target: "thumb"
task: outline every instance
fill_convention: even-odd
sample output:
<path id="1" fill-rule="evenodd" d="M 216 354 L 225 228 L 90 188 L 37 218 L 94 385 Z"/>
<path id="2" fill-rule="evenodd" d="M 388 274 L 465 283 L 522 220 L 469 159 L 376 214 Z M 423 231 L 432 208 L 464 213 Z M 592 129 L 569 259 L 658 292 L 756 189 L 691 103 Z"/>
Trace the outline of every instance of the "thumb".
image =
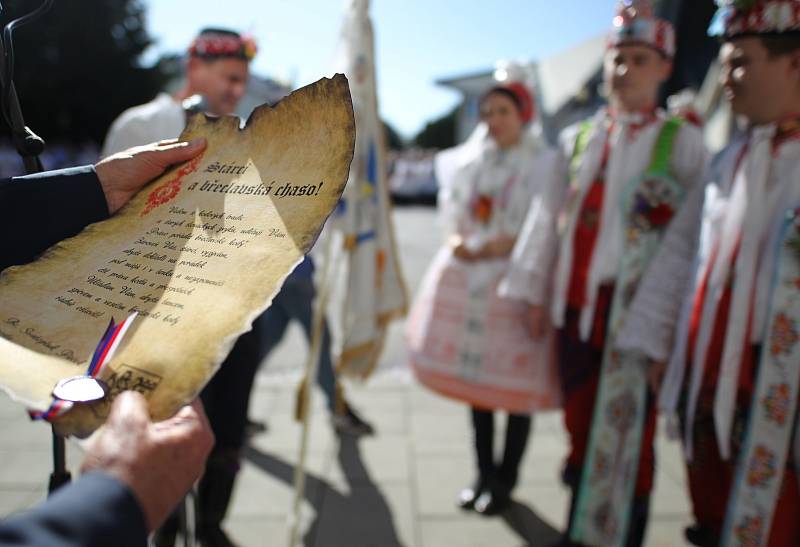
<path id="1" fill-rule="evenodd" d="M 200 137 L 187 142 L 177 142 L 158 147 L 152 151 L 158 159 L 159 163 L 165 166 L 184 162 L 193 159 L 205 149 L 207 145 L 207 141 L 204 137 Z"/>
<path id="2" fill-rule="evenodd" d="M 138 430 L 146 428 L 149 423 L 149 416 L 146 399 L 139 393 L 132 391 L 124 391 L 116 397 L 106 423 L 113 428 L 121 428 L 127 430 Z"/>

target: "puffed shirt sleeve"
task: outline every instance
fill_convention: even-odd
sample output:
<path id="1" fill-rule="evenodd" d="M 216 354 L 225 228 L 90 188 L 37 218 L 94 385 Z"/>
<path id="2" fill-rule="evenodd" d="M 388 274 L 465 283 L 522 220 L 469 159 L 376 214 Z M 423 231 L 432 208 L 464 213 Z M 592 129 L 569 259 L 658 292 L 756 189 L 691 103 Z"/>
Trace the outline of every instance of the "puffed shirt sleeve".
<path id="1" fill-rule="evenodd" d="M 530 206 L 515 244 L 507 273 L 499 287 L 499 293 L 501 297 L 528 302 L 534 305 L 547 305 L 547 295 L 559 248 L 558 222 L 568 186 L 566 163 L 562 154 L 556 150 L 547 150 L 539 160 L 540 165 L 537 171 L 542 178 L 541 185 L 530 202 Z"/>

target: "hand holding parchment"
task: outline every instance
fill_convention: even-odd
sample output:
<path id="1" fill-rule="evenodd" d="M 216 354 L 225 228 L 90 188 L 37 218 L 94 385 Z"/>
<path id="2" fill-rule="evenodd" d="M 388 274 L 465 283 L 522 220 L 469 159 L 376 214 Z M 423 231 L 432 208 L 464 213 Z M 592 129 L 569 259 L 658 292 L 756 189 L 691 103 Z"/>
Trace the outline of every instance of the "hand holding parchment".
<path id="1" fill-rule="evenodd" d="M 65 378 L 84 374 L 100 338 L 113 318 L 117 322 L 136 313 L 136 319 L 100 378 L 108 387 L 106 400 L 71 407 L 52 422 L 60 434 L 86 436 L 105 421 L 115 396 L 129 389 L 145 395 L 151 419 L 164 420 L 197 396 L 227 354 L 235 340 L 270 303 L 286 276 L 312 247 L 326 219 L 336 207 L 347 180 L 354 149 L 355 131 L 348 81 L 339 74 L 296 91 L 273 108 L 265 105 L 254 110 L 244 127 L 236 117 L 209 118 L 199 113 L 190 119 L 181 139 L 192 144 L 164 143 L 133 149 L 105 159 L 96 166 L 113 218 L 87 226 L 84 231 L 49 248 L 39 260 L 2 273 L 0 287 L 0 387 L 35 411 L 46 411 L 51 407 L 53 387 Z M 177 165 L 136 192 L 143 184 L 177 161 Z"/>
<path id="2" fill-rule="evenodd" d="M 200 138 L 187 142 L 179 142 L 177 138 L 132 148 L 112 155 L 100 161 L 95 168 L 108 204 L 109 213 L 113 214 L 132 198 L 144 185 L 163 173 L 168 167 L 191 160 L 206 148 L 206 139 Z"/>
<path id="3" fill-rule="evenodd" d="M 204 471 L 206 459 L 214 443 L 214 438 L 201 404 L 197 400 L 190 406 L 183 407 L 175 416 L 162 422 L 150 423 L 145 398 L 137 393 L 128 391 L 121 394 L 115 401 L 105 427 L 91 441 L 82 468 L 83 472 L 102 471 L 115 477 L 130 488 L 142 507 L 148 532 L 157 529 Z"/>

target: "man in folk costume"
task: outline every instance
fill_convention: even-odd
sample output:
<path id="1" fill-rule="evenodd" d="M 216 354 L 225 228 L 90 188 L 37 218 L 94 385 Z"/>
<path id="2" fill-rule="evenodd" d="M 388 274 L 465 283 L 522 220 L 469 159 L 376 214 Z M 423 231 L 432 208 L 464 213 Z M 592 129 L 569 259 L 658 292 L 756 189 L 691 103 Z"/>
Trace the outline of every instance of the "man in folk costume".
<path id="1" fill-rule="evenodd" d="M 185 68 L 186 76 L 180 89 L 173 94 L 161 93 L 151 101 L 128 109 L 119 115 L 112 124 L 106 136 L 101 155 L 105 157 L 131 147 L 166 139 L 176 138 L 185 127 L 188 115 L 201 106 L 204 111 L 220 116 L 232 114 L 244 96 L 249 78 L 249 65 L 258 50 L 253 38 L 227 29 L 215 28 L 206 28 L 201 30 L 188 48 Z"/>
<path id="2" fill-rule="evenodd" d="M 566 425 L 572 446 L 562 475 L 573 492 L 564 545 L 640 545 L 645 534 L 654 470 L 655 412 L 652 393 L 648 392 L 645 364 L 638 357 L 609 351 L 645 268 L 658 246 L 664 230 L 692 187 L 700 181 L 707 157 L 698 128 L 668 116 L 656 107 L 660 85 L 670 76 L 675 48 L 674 30 L 669 23 L 654 17 L 648 1 L 621 3 L 604 61 L 604 78 L 610 104 L 588 120 L 564 131 L 561 140 L 566 157 L 571 159 L 570 178 L 544 194 L 545 199 L 533 207 L 514 252 L 505 295 L 528 300 L 534 337 L 544 332 L 548 314 L 559 331 L 560 368 Z"/>
<path id="3" fill-rule="evenodd" d="M 661 388 L 660 405 L 668 413 L 678 413 L 682 421 L 695 526 L 687 530 L 687 539 L 698 545 L 798 545 L 800 530 L 799 458 L 797 408 L 800 379 L 800 161 L 800 0 L 752 0 L 722 2 L 709 34 L 721 36 L 722 83 L 734 112 L 748 122 L 747 131 L 719 154 L 709 172 L 707 186 L 689 197 L 687 205 L 673 222 L 632 306 L 618 345 L 642 351 L 656 363 L 670 362 Z"/>

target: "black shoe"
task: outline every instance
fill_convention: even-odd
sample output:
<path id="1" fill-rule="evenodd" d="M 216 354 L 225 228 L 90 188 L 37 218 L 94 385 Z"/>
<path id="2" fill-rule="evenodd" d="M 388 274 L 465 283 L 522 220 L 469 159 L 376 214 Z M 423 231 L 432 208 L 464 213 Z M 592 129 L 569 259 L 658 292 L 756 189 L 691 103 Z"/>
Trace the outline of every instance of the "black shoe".
<path id="1" fill-rule="evenodd" d="M 246 420 L 245 429 L 245 436 L 249 438 L 262 433 L 266 432 L 268 429 L 267 423 L 264 421 L 255 421 L 248 417 Z"/>
<path id="2" fill-rule="evenodd" d="M 331 419 L 333 426 L 335 432 L 340 435 L 350 435 L 354 436 L 371 435 L 375 433 L 373 426 L 356 414 L 351 407 L 347 406 L 342 414 L 334 414 Z"/>
<path id="3" fill-rule="evenodd" d="M 701 547 L 714 547 L 718 542 L 711 530 L 696 523 L 695 525 L 685 528 L 684 535 L 687 541 L 692 544 Z"/>
<path id="4" fill-rule="evenodd" d="M 493 516 L 501 513 L 510 506 L 511 502 L 510 493 L 504 489 L 494 488 L 481 493 L 474 503 L 474 510 L 478 513 L 485 516 Z"/>
<path id="5" fill-rule="evenodd" d="M 484 481 L 478 480 L 475 484 L 464 488 L 458 495 L 457 504 L 458 507 L 464 510 L 473 510 L 477 499 L 478 499 L 485 490 Z"/>

